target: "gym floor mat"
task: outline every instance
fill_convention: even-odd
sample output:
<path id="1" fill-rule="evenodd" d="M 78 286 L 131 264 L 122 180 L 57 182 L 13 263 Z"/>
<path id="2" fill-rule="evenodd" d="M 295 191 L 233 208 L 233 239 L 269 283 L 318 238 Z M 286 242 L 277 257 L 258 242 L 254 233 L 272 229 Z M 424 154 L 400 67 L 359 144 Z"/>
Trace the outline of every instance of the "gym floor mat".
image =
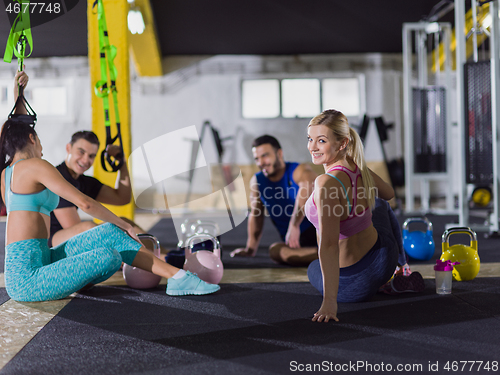
<path id="1" fill-rule="evenodd" d="M 444 296 L 436 295 L 431 271 L 425 281 L 424 293 L 393 296 L 378 293 L 370 302 L 339 304 L 338 323 L 314 323 L 309 320 L 321 305 L 321 295 L 305 280 L 305 269 L 275 265 L 268 257 L 264 247 L 253 259 L 229 258 L 228 252 L 246 240 L 246 222 L 229 234 L 230 239 L 225 240 L 223 262 L 228 271 L 220 292 L 207 296 L 170 297 L 165 295 L 165 283 L 151 290 L 135 290 L 126 286 L 119 274 L 86 292 L 61 301 L 20 304 L 10 300 L 0 283 L 0 314 L 18 315 L 25 323 L 10 321 L 0 335 L 0 375 L 37 374 L 193 374 L 282 374 L 313 369 L 337 373 L 356 368 L 359 373 L 380 372 L 382 366 L 391 367 L 392 372 L 403 369 L 408 373 L 449 373 L 445 368 L 467 360 L 477 369 L 480 360 L 492 366 L 500 351 L 500 277 L 498 245 L 498 239 L 486 239 L 478 234 L 479 253 L 483 267 L 478 277 L 470 281 L 453 283 L 453 294 Z M 430 218 L 434 225 L 436 252 L 431 261 L 410 263 L 427 271 L 440 253 L 440 233 L 449 219 Z M 273 235 L 267 236 L 273 227 L 269 225 L 263 243 L 274 241 Z M 4 236 L 4 223 L 0 223 L 0 234 Z M 0 249 L 0 259 L 4 257 L 2 245 Z"/>
<path id="2" fill-rule="evenodd" d="M 321 297 L 308 283 L 226 284 L 214 295 L 177 298 L 166 297 L 163 290 L 137 291 L 122 287 L 100 286 L 76 297 L 59 312 L 2 370 L 0 374 L 128 374 L 190 374 L 194 371 L 205 374 L 284 374 L 301 365 L 316 364 L 380 366 L 420 365 L 426 371 L 430 364 L 439 363 L 442 369 L 446 362 L 463 360 L 491 362 L 498 361 L 500 320 L 500 279 L 489 278 L 460 283 L 448 297 L 435 295 L 433 281 L 427 280 L 424 293 L 398 296 L 378 295 L 370 302 L 339 305 L 339 322 L 327 324 L 310 322 L 312 315 L 320 306 Z"/>

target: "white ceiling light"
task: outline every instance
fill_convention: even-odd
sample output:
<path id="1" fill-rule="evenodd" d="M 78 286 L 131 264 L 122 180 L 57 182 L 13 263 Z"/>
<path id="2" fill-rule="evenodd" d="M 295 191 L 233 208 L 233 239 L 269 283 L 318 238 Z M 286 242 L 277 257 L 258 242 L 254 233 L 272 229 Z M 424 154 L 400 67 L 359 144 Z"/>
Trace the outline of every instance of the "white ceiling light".
<path id="1" fill-rule="evenodd" d="M 130 9 L 128 15 L 127 20 L 129 29 L 132 34 L 141 34 L 143 33 L 145 29 L 145 25 L 143 17 L 141 11 L 137 9 Z"/>

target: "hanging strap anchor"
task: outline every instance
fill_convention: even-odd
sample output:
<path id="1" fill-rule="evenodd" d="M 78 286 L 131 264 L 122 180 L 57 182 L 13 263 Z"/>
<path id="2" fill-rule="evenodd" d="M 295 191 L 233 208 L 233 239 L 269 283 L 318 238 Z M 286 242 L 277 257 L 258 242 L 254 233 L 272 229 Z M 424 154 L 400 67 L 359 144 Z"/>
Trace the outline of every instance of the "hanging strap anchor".
<path id="1" fill-rule="evenodd" d="M 9 35 L 4 55 L 4 62 L 11 63 L 13 54 L 17 57 L 19 65 L 19 70 L 22 71 L 23 67 L 24 58 L 29 57 L 33 50 L 33 41 L 31 32 L 29 7 L 30 1 L 28 0 L 14 0 L 15 2 L 19 2 L 21 11 L 18 14 L 12 25 Z M 30 53 L 25 57 L 25 47 L 28 43 L 30 47 Z M 22 48 L 20 48 L 19 42 L 21 41 Z"/>

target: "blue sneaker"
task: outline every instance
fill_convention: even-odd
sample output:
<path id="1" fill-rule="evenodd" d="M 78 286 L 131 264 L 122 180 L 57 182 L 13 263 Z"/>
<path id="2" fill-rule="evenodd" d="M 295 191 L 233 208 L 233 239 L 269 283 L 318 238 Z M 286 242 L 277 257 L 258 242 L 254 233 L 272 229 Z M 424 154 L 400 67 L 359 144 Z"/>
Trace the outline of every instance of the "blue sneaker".
<path id="1" fill-rule="evenodd" d="M 174 296 L 185 295 L 202 295 L 214 293 L 220 289 L 219 285 L 207 283 L 199 278 L 194 274 L 187 270 L 186 273 L 182 278 L 177 279 L 169 278 L 167 284 L 166 294 Z"/>

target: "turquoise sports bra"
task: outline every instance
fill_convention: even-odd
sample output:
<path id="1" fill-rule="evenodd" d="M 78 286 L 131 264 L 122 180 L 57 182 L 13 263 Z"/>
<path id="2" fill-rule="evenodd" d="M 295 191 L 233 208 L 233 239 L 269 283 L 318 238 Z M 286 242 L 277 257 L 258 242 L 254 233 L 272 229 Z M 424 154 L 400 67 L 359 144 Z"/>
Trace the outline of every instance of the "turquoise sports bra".
<path id="1" fill-rule="evenodd" d="M 13 168 L 17 162 L 13 165 L 7 167 L 5 173 L 5 196 L 7 213 L 14 211 L 28 211 L 39 212 L 44 214 L 50 216 L 50 212 L 56 208 L 59 202 L 59 196 L 54 193 L 47 188 L 37 193 L 31 194 L 19 194 L 12 192 L 10 187 L 13 169 Z"/>

